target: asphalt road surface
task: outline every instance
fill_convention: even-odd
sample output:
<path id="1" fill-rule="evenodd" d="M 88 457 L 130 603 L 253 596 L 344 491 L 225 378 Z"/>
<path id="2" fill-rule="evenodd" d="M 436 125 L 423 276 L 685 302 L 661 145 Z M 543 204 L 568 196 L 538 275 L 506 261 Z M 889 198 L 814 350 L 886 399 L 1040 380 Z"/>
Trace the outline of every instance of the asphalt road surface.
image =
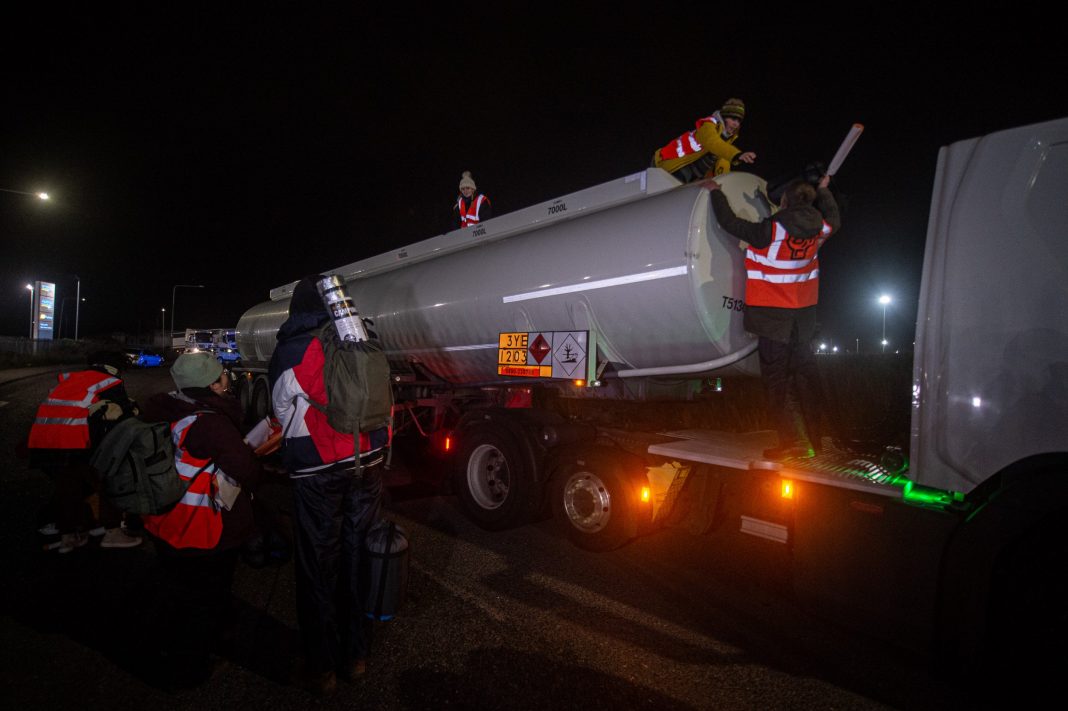
<path id="1" fill-rule="evenodd" d="M 397 619 L 377 625 L 367 676 L 355 684 L 340 684 L 336 696 L 317 698 L 284 682 L 297 651 L 292 562 L 258 569 L 240 564 L 234 587 L 237 623 L 220 648 L 215 674 L 200 687 L 173 693 L 153 686 L 137 664 L 140 621 L 151 603 L 156 570 L 151 543 L 131 550 L 100 550 L 95 543 L 65 555 L 41 551 L 35 527 L 37 511 L 51 490 L 48 480 L 15 456 L 15 445 L 26 435 L 37 404 L 54 383 L 54 373 L 10 371 L 0 374 L 0 525 L 3 534 L 3 599 L 0 704 L 5 709 L 336 708 L 401 709 L 919 709 L 960 707 L 961 693 L 934 676 L 924 657 L 828 620 L 794 602 L 772 556 L 716 550 L 704 538 L 680 529 L 663 530 L 610 553 L 590 553 L 573 548 L 546 521 L 502 533 L 484 532 L 462 517 L 454 498 L 418 483 L 401 465 L 389 474 L 389 515 L 405 528 L 412 542 L 408 604 Z M 128 372 L 127 388 L 137 400 L 172 387 L 165 368 Z M 283 479 L 265 485 L 261 494 L 276 506 L 281 522 L 288 521 L 288 489 Z"/>

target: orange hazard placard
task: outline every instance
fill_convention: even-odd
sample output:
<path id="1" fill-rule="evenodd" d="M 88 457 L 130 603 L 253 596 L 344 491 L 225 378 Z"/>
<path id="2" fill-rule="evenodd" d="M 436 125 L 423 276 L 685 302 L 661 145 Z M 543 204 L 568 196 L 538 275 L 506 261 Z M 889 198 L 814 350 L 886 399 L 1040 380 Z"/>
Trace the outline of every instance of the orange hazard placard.
<path id="1" fill-rule="evenodd" d="M 498 375 L 517 377 L 551 377 L 552 373 L 552 366 L 528 366 L 498 365 Z"/>

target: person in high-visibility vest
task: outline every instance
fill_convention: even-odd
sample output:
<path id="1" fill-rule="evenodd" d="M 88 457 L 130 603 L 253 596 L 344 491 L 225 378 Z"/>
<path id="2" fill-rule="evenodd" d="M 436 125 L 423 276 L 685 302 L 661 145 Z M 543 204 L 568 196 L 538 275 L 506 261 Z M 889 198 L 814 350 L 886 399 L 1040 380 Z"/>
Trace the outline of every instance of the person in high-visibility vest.
<path id="1" fill-rule="evenodd" d="M 839 229 L 841 223 L 838 207 L 828 187 L 830 177 L 823 175 L 815 187 L 801 179 L 789 183 L 783 191 L 779 210 L 767 219 L 754 223 L 737 217 L 716 182 L 709 182 L 711 202 L 718 221 L 726 231 L 747 243 L 745 262 L 747 274 L 743 323 L 747 331 L 757 335 L 761 374 L 770 413 L 778 433 L 779 445 L 763 452 L 767 459 L 810 458 L 821 450 L 820 423 L 823 396 L 811 343 L 817 331 L 816 310 L 820 272 L 817 253 L 828 237 Z"/>
<path id="2" fill-rule="evenodd" d="M 731 98 L 717 111 L 696 121 L 695 128 L 675 138 L 654 153 L 651 165 L 665 170 L 683 182 L 687 183 L 728 172 L 739 162 L 750 164 L 756 160 L 756 154 L 751 151 L 743 151 L 734 145 L 739 135 L 739 128 L 745 116 L 745 104 L 739 99 Z"/>
<path id="3" fill-rule="evenodd" d="M 489 219 L 493 216 L 492 204 L 487 196 L 477 192 L 477 186 L 469 171 L 464 171 L 459 184 L 460 194 L 454 206 L 454 211 L 458 222 L 457 226 L 461 228 L 471 227 Z"/>
<path id="4" fill-rule="evenodd" d="M 145 531 L 152 536 L 164 579 L 159 589 L 161 613 L 153 631 L 162 683 L 174 687 L 194 686 L 211 675 L 210 652 L 224 626 L 228 612 L 231 584 L 242 546 L 257 534 L 249 489 L 256 487 L 263 470 L 251 447 L 243 439 L 239 426 L 244 419 L 240 403 L 230 392 L 230 375 L 209 351 L 181 354 L 170 370 L 177 392 L 155 394 L 144 403 L 142 418 L 150 422 L 170 422 L 178 474 L 190 483 L 179 502 L 164 514 L 143 516 Z"/>
<path id="5" fill-rule="evenodd" d="M 104 496 L 99 499 L 99 527 L 94 523 L 86 499 L 98 489 L 97 476 L 88 463 L 91 453 L 112 425 L 136 412 L 136 405 L 127 395 L 120 373 L 126 363 L 123 353 L 100 351 L 88 355 L 88 370 L 60 373 L 58 382 L 38 408 L 27 442 L 31 467 L 42 470 L 53 481 L 54 491 L 40 515 L 50 520 L 41 522 L 40 532 L 47 537 L 59 535 L 58 553 L 66 553 L 87 544 L 90 531 L 103 529 L 102 548 L 126 548 L 140 545 L 141 538 L 127 533 L 121 526 L 123 516 Z"/>

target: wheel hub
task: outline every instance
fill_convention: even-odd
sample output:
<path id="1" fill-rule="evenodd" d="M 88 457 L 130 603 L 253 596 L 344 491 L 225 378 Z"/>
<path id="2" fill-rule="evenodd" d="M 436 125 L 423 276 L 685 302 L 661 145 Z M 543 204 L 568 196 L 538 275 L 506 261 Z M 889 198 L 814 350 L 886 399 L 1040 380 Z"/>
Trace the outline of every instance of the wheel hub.
<path id="1" fill-rule="evenodd" d="M 481 508 L 493 510 L 500 507 L 507 498 L 510 486 L 510 474 L 506 458 L 498 448 L 489 444 L 482 444 L 473 450 L 467 462 L 467 484 L 473 499 Z"/>
<path id="2" fill-rule="evenodd" d="M 575 472 L 565 483 L 563 497 L 564 510 L 572 525 L 584 532 L 595 532 L 605 528 L 611 516 L 611 494 L 601 479 L 591 472 Z"/>

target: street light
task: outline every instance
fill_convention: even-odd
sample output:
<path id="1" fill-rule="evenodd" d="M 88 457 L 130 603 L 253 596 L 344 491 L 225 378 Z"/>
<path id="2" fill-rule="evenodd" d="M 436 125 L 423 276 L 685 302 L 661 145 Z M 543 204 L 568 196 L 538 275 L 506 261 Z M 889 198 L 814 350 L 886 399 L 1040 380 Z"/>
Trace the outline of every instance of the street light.
<path id="1" fill-rule="evenodd" d="M 36 197 L 42 201 L 46 201 L 50 200 L 49 194 L 45 192 L 29 192 L 16 190 L 6 189 L 0 189 L 0 191 L 5 192 L 24 195 Z"/>
<path id="2" fill-rule="evenodd" d="M 890 304 L 892 299 L 889 295 L 883 294 L 878 299 L 878 303 L 882 305 L 882 350 L 885 354 L 885 348 L 887 344 L 886 333 L 886 307 Z"/>
<path id="3" fill-rule="evenodd" d="M 175 298 L 176 288 L 205 288 L 204 285 L 196 285 L 180 284 L 174 286 L 172 289 L 172 300 L 171 323 L 171 332 L 173 335 L 174 329 Z"/>
<path id="4" fill-rule="evenodd" d="M 34 287 L 30 284 L 25 284 L 26 288 L 30 291 L 30 329 L 29 338 L 33 340 L 34 323 L 35 319 L 34 308 Z"/>
<path id="5" fill-rule="evenodd" d="M 167 347 L 166 340 L 166 322 L 165 317 L 166 311 L 165 307 L 161 307 L 161 334 L 163 341 L 163 347 L 166 348 Z"/>

